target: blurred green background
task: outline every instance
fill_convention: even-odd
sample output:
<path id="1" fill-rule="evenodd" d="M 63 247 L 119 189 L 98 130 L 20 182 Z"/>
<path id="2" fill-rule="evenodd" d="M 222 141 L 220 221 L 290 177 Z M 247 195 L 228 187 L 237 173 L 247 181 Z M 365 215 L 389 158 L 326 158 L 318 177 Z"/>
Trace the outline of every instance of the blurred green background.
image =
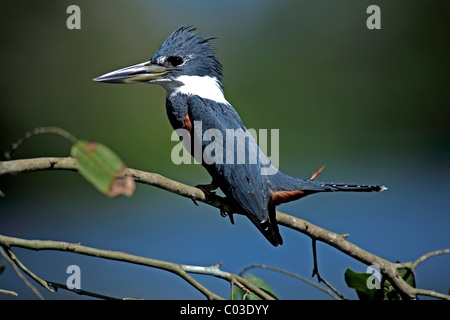
<path id="1" fill-rule="evenodd" d="M 390 189 L 382 194 L 358 195 L 324 195 L 287 205 L 281 209 L 338 232 L 362 235 L 353 239 L 365 248 L 389 259 L 414 259 L 427 251 L 440 249 L 450 244 L 448 210 L 450 135 L 450 57 L 448 1 L 258 1 L 110 1 L 10 1 L 0 0 L 0 68 L 0 151 L 5 151 L 26 132 L 37 126 L 60 126 L 80 138 L 102 142 L 118 153 L 130 167 L 155 172 L 192 185 L 210 182 L 206 172 L 200 165 L 175 166 L 169 158 L 175 142 L 170 141 L 171 130 L 164 108 L 165 92 L 161 87 L 144 85 L 111 85 L 95 83 L 90 79 L 113 70 L 148 60 L 166 37 L 181 24 L 192 24 L 203 35 L 215 35 L 214 45 L 224 66 L 225 96 L 235 107 L 248 128 L 280 129 L 280 170 L 305 178 L 324 163 L 326 168 L 319 178 L 331 181 L 386 184 Z M 309 276 L 312 264 L 308 239 L 282 229 L 286 245 L 274 250 L 243 217 L 233 226 L 205 205 L 196 208 L 190 201 L 150 187 L 139 186 L 133 198 L 105 199 L 76 174 L 68 172 L 42 172 L 0 178 L 0 189 L 8 196 L 0 201 L 0 232 L 10 235 L 79 242 L 111 249 L 121 249 L 133 253 L 185 263 L 208 265 L 223 261 L 225 270 L 236 272 L 246 265 L 241 256 L 245 252 L 249 263 L 267 263 Z M 56 135 L 33 137 L 14 154 L 14 158 L 69 155 L 70 143 Z M 449 284 L 449 258 L 441 257 L 435 259 L 443 279 L 426 270 L 423 284 L 446 292 Z M 282 298 L 325 298 L 306 286 L 303 291 L 293 286 L 280 288 Z M 71 3 L 81 7 L 81 30 L 68 30 L 66 9 Z M 381 7 L 381 30 L 368 30 L 366 9 L 371 3 Z M 336 271 L 329 266 L 328 274 L 345 290 L 343 271 L 355 262 L 341 256 L 343 266 Z M 192 291 L 163 294 L 155 288 L 154 298 L 202 298 Z M 117 284 L 116 289 L 93 286 L 85 289 L 120 296 L 126 289 Z M 324 261 L 337 262 L 336 252 L 324 246 Z M 41 263 L 42 255 L 34 253 L 29 259 L 30 264 Z M 175 290 L 185 286 L 172 277 Z M 170 235 L 180 237 L 184 242 L 166 240 Z M 0 276 L 0 286 L 13 277 Z M 355 271 L 363 271 L 364 267 L 356 263 Z M 208 237 L 209 228 L 220 228 Z M 61 260 L 53 255 L 53 265 Z M 248 256 L 249 251 L 262 256 Z M 64 283 L 64 270 L 59 276 Z M 131 297 L 137 292 L 130 288 Z"/>

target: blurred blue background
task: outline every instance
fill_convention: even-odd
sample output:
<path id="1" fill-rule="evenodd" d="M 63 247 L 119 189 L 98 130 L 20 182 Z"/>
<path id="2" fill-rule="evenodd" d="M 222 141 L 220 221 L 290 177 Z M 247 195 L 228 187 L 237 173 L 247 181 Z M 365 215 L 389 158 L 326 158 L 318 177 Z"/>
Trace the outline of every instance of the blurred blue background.
<path id="1" fill-rule="evenodd" d="M 175 142 L 170 141 L 171 130 L 164 108 L 165 92 L 161 87 L 147 85 L 119 86 L 94 83 L 91 79 L 104 73 L 149 59 L 165 38 L 180 25 L 193 24 L 201 35 L 215 35 L 214 45 L 224 66 L 226 97 L 237 110 L 248 128 L 280 129 L 280 169 L 294 176 L 309 177 L 314 170 L 326 164 L 321 180 L 387 185 L 389 190 L 379 194 L 321 194 L 281 206 L 281 210 L 338 233 L 350 233 L 349 240 L 368 251 L 392 261 L 411 261 L 427 252 L 450 247 L 449 188 L 450 131 L 449 42 L 448 1 L 313 1 L 111 1 L 10 1 L 0 0 L 1 77 L 0 116 L 0 152 L 9 149 L 12 143 L 34 127 L 50 125 L 64 128 L 80 138 L 102 142 L 117 152 L 130 167 L 153 172 L 193 185 L 210 182 L 206 171 L 198 165 L 174 165 L 169 158 Z M 0 200 L 0 234 L 24 238 L 78 242 L 88 246 L 119 251 L 185 264 L 208 266 L 221 262 L 223 270 L 236 273 L 252 264 L 265 264 L 310 278 L 313 266 L 311 240 L 300 233 L 281 227 L 285 245 L 273 248 L 245 217 L 235 217 L 235 226 L 220 216 L 218 210 L 149 186 L 138 185 L 134 197 L 109 199 L 100 194 L 75 172 L 46 172 L 0 177 L 0 188 L 7 196 Z M 73 263 L 81 267 L 81 288 L 110 296 L 152 299 L 204 299 L 202 295 L 177 276 L 160 270 L 66 253 L 46 251 L 35 252 L 16 248 L 13 252 L 37 275 L 50 281 L 66 283 L 66 268 Z M 321 275 L 348 298 L 357 298 L 353 290 L 345 286 L 344 275 L 346 268 L 365 273 L 367 267 L 326 245 L 318 242 L 318 261 Z M 271 271 L 251 270 L 270 284 L 281 299 L 330 299 L 328 295 L 297 280 Z M 447 254 L 427 260 L 416 269 L 417 287 L 448 293 L 450 281 L 450 258 Z M 70 144 L 59 136 L 47 135 L 32 138 L 15 153 L 14 158 L 69 155 Z M 37 299 L 8 265 L 0 278 L 0 288 L 19 292 L 18 298 L 0 294 L 0 299 Z M 224 297 L 229 297 L 231 287 L 222 280 L 204 276 L 193 276 L 211 290 Z M 81 30 L 68 30 L 66 8 L 73 3 L 81 7 Z M 381 30 L 368 30 L 366 9 L 372 3 L 381 7 Z M 55 295 L 38 288 L 47 299 L 89 299 L 60 289 Z"/>

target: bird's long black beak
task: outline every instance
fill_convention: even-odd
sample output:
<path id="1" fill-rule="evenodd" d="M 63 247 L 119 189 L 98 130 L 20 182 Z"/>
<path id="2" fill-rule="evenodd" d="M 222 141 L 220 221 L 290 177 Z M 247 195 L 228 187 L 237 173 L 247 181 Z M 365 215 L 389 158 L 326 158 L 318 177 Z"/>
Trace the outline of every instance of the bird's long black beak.
<path id="1" fill-rule="evenodd" d="M 126 83 L 124 84 L 143 82 L 149 82 L 153 80 L 157 80 L 161 79 L 165 75 L 174 70 L 174 69 L 169 68 L 148 62 L 138 64 L 134 65 L 110 72 L 98 77 L 93 79 L 93 81 L 111 83 Z"/>

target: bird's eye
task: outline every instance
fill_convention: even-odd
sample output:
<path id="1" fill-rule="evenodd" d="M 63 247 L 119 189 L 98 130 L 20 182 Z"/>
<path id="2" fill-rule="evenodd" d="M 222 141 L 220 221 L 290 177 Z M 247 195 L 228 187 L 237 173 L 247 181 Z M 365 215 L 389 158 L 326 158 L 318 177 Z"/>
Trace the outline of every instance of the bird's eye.
<path id="1" fill-rule="evenodd" d="M 184 61 L 182 57 L 178 56 L 169 56 L 167 60 L 171 65 L 175 67 L 176 66 L 181 65 Z"/>

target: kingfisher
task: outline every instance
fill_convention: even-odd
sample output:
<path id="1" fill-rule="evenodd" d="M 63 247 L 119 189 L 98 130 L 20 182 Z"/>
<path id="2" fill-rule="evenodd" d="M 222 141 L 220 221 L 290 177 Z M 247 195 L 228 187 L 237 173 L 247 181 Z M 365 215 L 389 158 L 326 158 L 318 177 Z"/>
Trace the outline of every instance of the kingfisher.
<path id="1" fill-rule="evenodd" d="M 193 27 L 185 25 L 175 30 L 163 43 L 148 61 L 107 73 L 94 79 L 98 82 L 126 84 L 140 83 L 159 84 L 166 90 L 166 109 L 169 120 L 173 128 L 178 134 L 183 145 L 197 161 L 201 163 L 212 178 L 212 183 L 199 186 L 205 191 L 213 191 L 219 187 L 235 208 L 239 208 L 240 213 L 244 213 L 274 247 L 283 244 L 276 219 L 276 206 L 299 199 L 311 194 L 322 192 L 351 191 L 360 192 L 382 191 L 386 189 L 383 185 L 370 185 L 324 182 L 315 179 L 323 167 L 315 172 L 310 179 L 302 179 L 285 174 L 275 168 L 258 145 L 256 139 L 249 134 L 239 115 L 225 97 L 222 83 L 223 73 L 222 66 L 210 41 L 216 37 L 198 35 Z M 194 151 L 195 145 L 201 147 L 200 153 Z M 210 148 L 214 139 L 214 148 Z M 232 213 L 228 213 L 232 221 Z"/>

